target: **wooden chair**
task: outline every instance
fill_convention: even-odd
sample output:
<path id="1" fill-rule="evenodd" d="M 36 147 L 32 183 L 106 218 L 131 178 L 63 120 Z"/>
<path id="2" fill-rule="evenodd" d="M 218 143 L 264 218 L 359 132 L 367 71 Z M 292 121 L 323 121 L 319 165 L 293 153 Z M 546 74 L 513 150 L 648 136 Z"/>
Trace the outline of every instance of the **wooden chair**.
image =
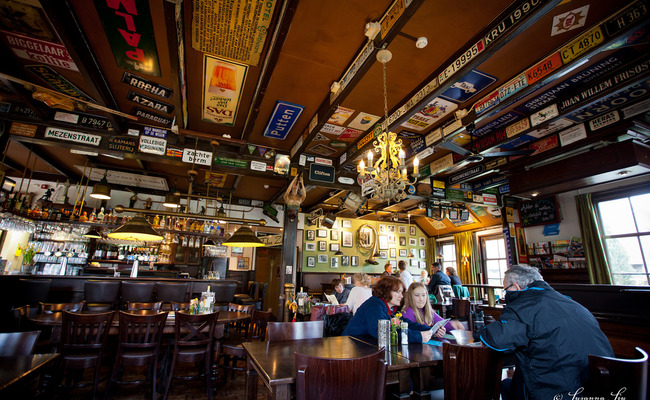
<path id="1" fill-rule="evenodd" d="M 188 311 L 190 308 L 191 303 L 187 302 L 181 302 L 183 303 L 175 302 L 170 302 L 169 305 L 171 311 Z"/>
<path id="2" fill-rule="evenodd" d="M 158 301 L 160 302 L 127 302 L 126 307 L 127 305 L 127 310 L 131 311 L 134 310 L 147 310 L 160 311 L 162 307 L 162 301 Z"/>
<path id="3" fill-rule="evenodd" d="M 155 282 L 138 282 L 122 281 L 121 285 L 122 289 L 122 293 L 121 294 L 123 303 L 132 302 L 151 302 L 153 295 L 153 291 L 155 286 Z"/>
<path id="4" fill-rule="evenodd" d="M 257 297 L 249 298 L 245 299 L 241 299 L 241 304 L 249 305 L 253 305 L 256 309 L 260 310 L 262 309 L 268 286 L 267 282 L 259 283 Z"/>
<path id="5" fill-rule="evenodd" d="M 14 356 L 29 355 L 33 353 L 40 331 L 27 331 L 25 332 L 16 332 L 0 333 L 0 357 L 9 357 Z"/>
<path id="6" fill-rule="evenodd" d="M 113 318 L 115 313 L 112 311 L 94 314 L 71 313 L 66 311 L 63 315 L 62 332 L 59 349 L 61 356 L 60 383 L 68 372 L 68 382 L 74 381 L 79 382 L 86 368 L 94 368 L 93 393 L 93 399 L 97 398 L 101 362 L 105 355 L 106 345 Z"/>
<path id="7" fill-rule="evenodd" d="M 444 387 L 444 400 L 499 400 L 500 396 L 501 378 L 503 363 L 503 354 L 482 346 L 469 346 L 447 343 L 443 343 L 443 365 Z"/>
<path id="8" fill-rule="evenodd" d="M 222 342 L 216 342 L 215 347 L 215 366 L 218 370 L 220 358 L 224 357 L 223 367 L 224 369 L 224 380 L 226 380 L 228 370 L 232 370 L 232 379 L 234 379 L 234 371 L 245 371 L 246 367 L 237 367 L 237 362 L 240 360 L 244 361 L 246 356 L 246 352 L 242 344 L 243 342 L 260 341 L 264 341 L 265 339 L 268 322 L 271 316 L 271 309 L 265 312 L 257 310 L 253 310 L 253 314 L 250 323 L 247 337 L 243 339 L 229 339 Z"/>
<path id="9" fill-rule="evenodd" d="M 73 312 L 77 312 L 81 311 L 84 307 L 85 301 L 70 303 L 49 303 L 39 302 L 40 308 L 40 313 L 53 313 L 67 311 Z"/>
<path id="10" fill-rule="evenodd" d="M 460 321 L 467 321 L 467 330 L 472 330 L 472 322 L 470 316 L 470 301 L 467 299 L 452 298 L 452 313 L 454 317 Z"/>
<path id="11" fill-rule="evenodd" d="M 110 379 L 106 386 L 107 398 L 112 383 L 124 384 L 144 382 L 142 380 L 124 381 L 118 380 L 118 375 L 125 366 L 149 366 L 149 374 L 152 378 L 152 398 L 156 400 L 156 385 L 158 368 L 157 367 L 163 332 L 168 313 L 157 313 L 137 315 L 120 311 L 119 316 L 119 334 L 117 351 Z"/>
<path id="12" fill-rule="evenodd" d="M 625 397 L 626 399 L 639 400 L 647 400 L 648 368 L 648 354 L 640 348 L 636 347 L 637 359 L 627 359 L 613 358 L 593 355 L 589 354 L 590 382 L 588 386 L 590 394 L 595 397 L 603 397 L 608 398 L 614 396 L 610 393 L 618 393 L 622 388 L 626 388 L 625 392 L 620 394 L 619 398 Z"/>
<path id="13" fill-rule="evenodd" d="M 376 353 L 366 357 L 350 359 L 332 359 L 310 356 L 295 352 L 296 378 L 296 396 L 297 400 L 357 399 L 368 399 L 383 400 L 385 395 L 385 387 L 387 366 L 384 360 L 384 351 L 380 350 Z"/>
<path id="14" fill-rule="evenodd" d="M 254 298 L 256 289 L 256 282 L 254 281 L 248 281 L 247 289 L 246 293 L 235 294 L 234 297 L 234 301 L 238 303 L 245 299 L 250 299 Z"/>
<path id="15" fill-rule="evenodd" d="M 11 309 L 11 326 L 7 328 L 11 331 L 23 331 L 29 322 L 27 319 L 30 315 L 30 305 L 23 305 L 25 306 L 15 307 Z"/>
<path id="16" fill-rule="evenodd" d="M 212 400 L 211 373 L 211 359 L 213 347 L 214 333 L 219 311 L 213 313 L 205 314 L 192 315 L 182 312 L 175 313 L 175 336 L 173 354 L 168 378 L 163 396 L 163 400 L 167 398 L 171 383 L 174 378 L 189 379 L 204 378 L 205 382 L 208 399 Z M 195 376 L 174 376 L 175 367 L 177 363 L 197 363 L 204 362 L 204 371 Z"/>
<path id="17" fill-rule="evenodd" d="M 295 340 L 319 338 L 323 338 L 324 328 L 324 321 L 287 322 L 269 322 L 268 327 L 268 339 L 270 342 L 274 341 Z"/>
<path id="18" fill-rule="evenodd" d="M 240 337 L 245 337 L 248 332 L 248 326 L 250 322 L 249 320 L 243 320 L 230 323 L 228 327 L 229 334 Z M 233 303 L 229 303 L 226 311 L 240 312 L 247 313 L 252 315 L 254 309 L 254 305 L 246 305 Z"/>
<path id="19" fill-rule="evenodd" d="M 168 302 L 176 302 L 181 303 L 187 301 L 188 283 L 169 283 L 157 282 L 156 285 L 156 297 L 157 301 Z"/>

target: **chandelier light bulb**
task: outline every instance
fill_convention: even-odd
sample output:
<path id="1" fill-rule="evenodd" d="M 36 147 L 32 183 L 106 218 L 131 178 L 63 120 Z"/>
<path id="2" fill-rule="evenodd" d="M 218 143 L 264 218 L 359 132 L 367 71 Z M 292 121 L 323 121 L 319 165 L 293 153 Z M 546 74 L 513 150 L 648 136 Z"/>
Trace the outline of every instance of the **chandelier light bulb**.
<path id="1" fill-rule="evenodd" d="M 418 175 L 419 173 L 419 159 L 416 157 L 414 157 L 413 162 L 413 175 Z"/>
<path id="2" fill-rule="evenodd" d="M 372 150 L 369 150 L 367 155 L 369 167 L 372 166 L 373 157 Z"/>

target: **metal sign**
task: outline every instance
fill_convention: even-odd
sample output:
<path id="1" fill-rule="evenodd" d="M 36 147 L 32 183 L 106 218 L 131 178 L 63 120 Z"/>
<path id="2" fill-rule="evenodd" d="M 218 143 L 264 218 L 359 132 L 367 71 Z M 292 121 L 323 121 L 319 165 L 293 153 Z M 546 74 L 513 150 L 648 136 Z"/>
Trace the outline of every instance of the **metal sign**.
<path id="1" fill-rule="evenodd" d="M 183 151 L 182 161 L 186 163 L 202 165 L 210 165 L 212 161 L 212 152 L 197 150 L 186 148 L 184 148 Z"/>
<path id="2" fill-rule="evenodd" d="M 285 140 L 287 136 L 304 110 L 304 106 L 278 100 L 264 131 L 263 136 L 281 140 Z"/>
<path id="3" fill-rule="evenodd" d="M 63 94 L 85 101 L 94 102 L 94 99 L 93 99 L 78 88 L 72 83 L 52 68 L 46 65 L 25 65 L 25 69 L 26 69 L 36 75 L 41 79 L 46 82 L 52 87 Z"/>
<path id="4" fill-rule="evenodd" d="M 126 137 L 113 136 L 110 137 L 107 145 L 107 149 L 112 150 L 125 152 L 130 153 L 134 153 L 137 145 L 137 141 L 135 139 Z"/>
<path id="5" fill-rule="evenodd" d="M 167 140 L 153 137 L 144 136 L 140 136 L 139 151 L 146 153 L 158 155 L 166 155 L 166 146 Z"/>
<path id="6" fill-rule="evenodd" d="M 122 78 L 122 82 L 126 84 L 139 89 L 157 96 L 162 97 L 168 99 L 172 96 L 173 90 L 164 86 L 137 76 L 128 72 L 125 72 Z"/>
<path id="7" fill-rule="evenodd" d="M 145 118 L 152 121 L 160 124 L 169 126 L 172 122 L 172 119 L 154 113 L 140 108 L 138 107 L 134 107 L 131 113 L 132 114 L 139 117 Z"/>
<path id="8" fill-rule="evenodd" d="M 0 31 L 5 42 L 9 48 L 13 51 L 15 55 L 21 58 L 71 70 L 78 71 L 78 68 L 64 46 L 58 44 L 21 35 L 6 31 Z"/>
<path id="9" fill-rule="evenodd" d="M 485 171 L 485 167 L 482 165 L 477 165 L 458 174 L 450 176 L 448 180 L 449 185 L 453 185 L 469 179 L 482 173 Z"/>
<path id="10" fill-rule="evenodd" d="M 12 122 L 9 132 L 11 134 L 22 136 L 30 137 L 34 137 L 39 126 L 26 124 L 18 122 Z"/>
<path id="11" fill-rule="evenodd" d="M 170 104 L 158 101 L 155 99 L 132 91 L 128 91 L 127 99 L 131 101 L 152 109 L 162 112 L 167 113 L 172 113 L 174 110 L 174 106 Z"/>
<path id="12" fill-rule="evenodd" d="M 335 179 L 335 169 L 331 166 L 323 165 L 312 163 L 310 166 L 310 170 L 309 179 L 312 181 L 317 181 L 330 183 L 334 183 Z"/>
<path id="13" fill-rule="evenodd" d="M 142 134 L 144 135 L 154 137 L 165 139 L 167 138 L 168 131 L 166 129 L 158 128 L 148 126 L 144 126 Z"/>
<path id="14" fill-rule="evenodd" d="M 44 137 L 74 142 L 81 144 L 96 146 L 100 144 L 102 136 L 56 128 L 49 127 L 46 130 Z"/>

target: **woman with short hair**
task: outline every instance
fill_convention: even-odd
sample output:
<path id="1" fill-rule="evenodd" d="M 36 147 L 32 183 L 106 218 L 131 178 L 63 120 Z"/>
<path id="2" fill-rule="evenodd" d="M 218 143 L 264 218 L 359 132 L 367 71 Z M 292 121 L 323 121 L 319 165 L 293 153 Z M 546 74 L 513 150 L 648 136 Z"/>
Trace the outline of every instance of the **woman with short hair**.
<path id="1" fill-rule="evenodd" d="M 392 276 L 384 276 L 372 287 L 372 296 L 359 307 L 344 331 L 342 335 L 370 335 L 376 338 L 378 337 L 378 321 L 381 319 L 388 320 L 394 317 L 397 313 L 403 299 L 404 285 L 400 279 Z M 428 326 L 420 324 L 403 317 L 403 321 L 408 323 L 408 341 L 415 343 L 428 342 L 431 338 L 433 334 Z"/>
<path id="2" fill-rule="evenodd" d="M 462 283 L 457 273 L 455 268 L 450 266 L 451 267 L 446 267 L 446 273 L 449 277 L 451 282 L 451 285 L 462 285 Z"/>
<path id="3" fill-rule="evenodd" d="M 365 273 L 355 273 L 353 277 L 354 285 L 355 287 L 350 291 L 347 302 L 345 304 L 349 306 L 350 311 L 354 314 L 358 309 L 366 300 L 372 296 L 372 291 L 369 286 L 371 282 L 369 276 Z"/>

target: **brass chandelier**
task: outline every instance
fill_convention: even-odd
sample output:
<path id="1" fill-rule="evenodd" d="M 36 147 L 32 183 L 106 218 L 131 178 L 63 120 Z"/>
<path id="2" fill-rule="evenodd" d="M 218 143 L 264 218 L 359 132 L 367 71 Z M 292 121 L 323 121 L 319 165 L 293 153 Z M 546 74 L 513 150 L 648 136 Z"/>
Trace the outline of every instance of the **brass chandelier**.
<path id="1" fill-rule="evenodd" d="M 374 149 L 380 156 L 373 164 L 373 150 L 369 150 L 367 156 L 368 167 L 362 159 L 359 164 L 358 170 L 364 181 L 362 185 L 363 193 L 369 195 L 371 199 L 384 202 L 399 202 L 407 198 L 407 186 L 416 183 L 419 176 L 419 160 L 415 156 L 413 160 L 413 181 L 410 181 L 405 163 L 405 153 L 402 147 L 402 140 L 397 138 L 397 134 L 388 130 L 388 118 L 386 72 L 386 63 L 393 57 L 389 50 L 383 49 L 377 53 L 377 60 L 383 64 L 383 87 L 385 116 L 382 125 L 382 132 L 373 142 Z"/>

